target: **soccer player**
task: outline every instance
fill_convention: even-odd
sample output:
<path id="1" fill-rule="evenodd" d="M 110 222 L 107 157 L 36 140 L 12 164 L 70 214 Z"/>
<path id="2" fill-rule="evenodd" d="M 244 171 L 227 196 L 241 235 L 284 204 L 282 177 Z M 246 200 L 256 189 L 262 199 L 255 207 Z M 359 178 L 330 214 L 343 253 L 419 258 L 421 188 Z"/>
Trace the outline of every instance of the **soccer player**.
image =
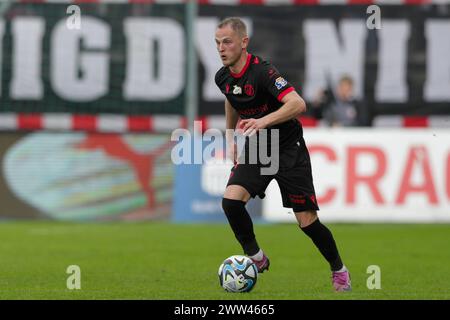
<path id="1" fill-rule="evenodd" d="M 223 66 L 215 75 L 215 82 L 225 96 L 226 134 L 228 156 L 235 162 L 224 195 L 222 203 L 223 209 L 236 238 L 241 245 L 246 255 L 254 261 L 260 273 L 269 269 L 269 260 L 256 241 L 252 221 L 245 207 L 248 200 L 258 195 L 264 198 L 264 192 L 271 180 L 275 179 L 279 184 L 284 206 L 293 209 L 300 228 L 312 241 L 330 265 L 332 273 L 332 283 L 336 291 L 351 291 L 350 274 L 341 259 L 334 239 L 329 229 L 320 222 L 317 213 L 318 207 L 314 188 L 309 154 L 303 138 L 303 129 L 296 117 L 307 109 L 305 103 L 290 84 L 283 78 L 275 67 L 261 58 L 247 52 L 249 40 L 244 22 L 238 18 L 227 18 L 217 25 L 215 37 L 217 47 Z M 258 135 L 261 130 L 279 129 L 279 170 L 273 175 L 261 174 L 263 165 L 260 160 L 253 164 L 237 156 L 236 146 L 232 132 L 236 128 L 239 118 L 241 118 L 240 126 L 246 136 Z M 248 140 L 244 148 L 249 151 Z"/>

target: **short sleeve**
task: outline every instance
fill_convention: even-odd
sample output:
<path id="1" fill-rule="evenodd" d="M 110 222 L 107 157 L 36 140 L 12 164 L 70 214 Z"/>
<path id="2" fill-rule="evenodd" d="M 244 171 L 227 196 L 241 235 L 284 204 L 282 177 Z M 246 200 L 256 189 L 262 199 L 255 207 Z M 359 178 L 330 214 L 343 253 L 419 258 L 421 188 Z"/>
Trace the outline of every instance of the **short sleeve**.
<path id="1" fill-rule="evenodd" d="M 271 64 L 267 62 L 267 64 L 262 65 L 260 76 L 260 82 L 263 87 L 274 97 L 281 102 L 282 98 L 287 94 L 296 90 L 284 77 L 283 78 L 277 69 Z"/>
<path id="2" fill-rule="evenodd" d="M 220 80 L 221 70 L 220 70 L 216 72 L 215 77 L 215 83 L 220 89 Z"/>
<path id="3" fill-rule="evenodd" d="M 215 82 L 217 86 L 221 91 L 223 86 L 226 79 L 225 76 L 224 68 L 223 67 L 217 71 L 215 75 Z"/>

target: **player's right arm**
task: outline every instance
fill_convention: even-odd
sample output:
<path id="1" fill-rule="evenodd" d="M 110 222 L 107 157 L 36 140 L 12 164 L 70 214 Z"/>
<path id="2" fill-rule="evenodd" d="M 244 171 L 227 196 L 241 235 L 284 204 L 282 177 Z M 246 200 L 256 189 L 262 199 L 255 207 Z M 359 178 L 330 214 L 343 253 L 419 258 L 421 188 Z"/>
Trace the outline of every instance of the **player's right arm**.
<path id="1" fill-rule="evenodd" d="M 226 131 L 227 153 L 227 157 L 235 163 L 236 163 L 236 144 L 234 140 L 234 131 L 236 127 L 237 123 L 239 119 L 239 115 L 237 111 L 233 108 L 230 102 L 225 98 L 225 109 L 226 127 Z"/>

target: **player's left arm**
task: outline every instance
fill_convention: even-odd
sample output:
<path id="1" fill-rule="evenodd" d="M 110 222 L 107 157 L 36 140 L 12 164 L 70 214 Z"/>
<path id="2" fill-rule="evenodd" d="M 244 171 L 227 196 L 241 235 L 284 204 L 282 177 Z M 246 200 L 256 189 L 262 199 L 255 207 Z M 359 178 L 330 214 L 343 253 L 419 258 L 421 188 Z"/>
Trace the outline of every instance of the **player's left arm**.
<path id="1" fill-rule="evenodd" d="M 282 123 L 291 119 L 296 118 L 302 113 L 306 112 L 306 103 L 296 91 L 291 91 L 284 96 L 281 100 L 283 104 L 277 111 L 270 113 L 262 118 L 265 125 L 265 127 L 272 126 L 277 124 Z"/>
<path id="2" fill-rule="evenodd" d="M 251 136 L 259 130 L 287 121 L 291 119 L 296 118 L 302 113 L 306 112 L 306 103 L 298 93 L 294 89 L 282 97 L 281 101 L 283 104 L 277 111 L 270 113 L 263 117 L 258 119 L 251 119 L 241 120 L 241 127 L 244 131 L 244 135 L 248 135 Z"/>

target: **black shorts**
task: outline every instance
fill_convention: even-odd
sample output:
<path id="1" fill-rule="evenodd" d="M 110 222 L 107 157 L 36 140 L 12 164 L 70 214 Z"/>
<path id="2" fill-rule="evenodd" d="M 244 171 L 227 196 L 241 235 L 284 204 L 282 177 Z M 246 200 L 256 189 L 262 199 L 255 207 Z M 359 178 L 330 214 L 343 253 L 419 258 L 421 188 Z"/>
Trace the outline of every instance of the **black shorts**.
<path id="1" fill-rule="evenodd" d="M 279 186 L 282 195 L 283 207 L 292 208 L 294 212 L 298 212 L 310 210 L 319 210 L 316 198 L 313 182 L 309 152 L 302 137 L 297 143 L 287 148 L 283 148 L 280 152 L 279 161 L 279 169 L 277 173 L 273 175 L 262 175 L 261 170 L 262 166 L 259 164 L 254 164 L 238 163 L 231 169 L 231 173 L 227 185 L 239 185 L 245 188 L 250 194 L 252 198 L 257 196 L 264 198 L 266 189 L 272 179 L 276 180 Z"/>

